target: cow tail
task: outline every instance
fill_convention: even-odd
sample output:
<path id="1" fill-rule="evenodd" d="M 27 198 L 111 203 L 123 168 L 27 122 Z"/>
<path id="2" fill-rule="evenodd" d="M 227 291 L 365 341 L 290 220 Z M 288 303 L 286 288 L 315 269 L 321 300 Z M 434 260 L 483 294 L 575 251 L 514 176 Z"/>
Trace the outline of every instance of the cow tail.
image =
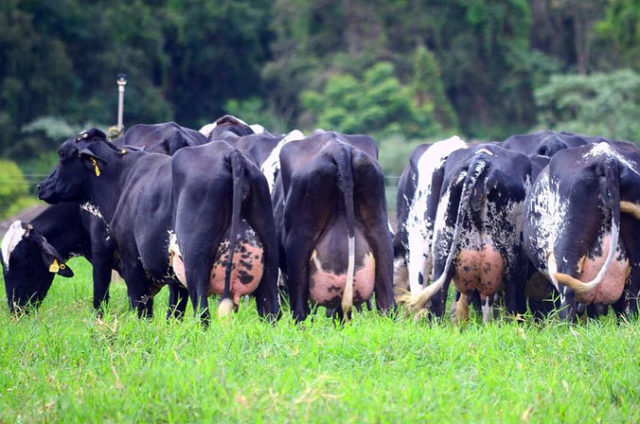
<path id="1" fill-rule="evenodd" d="M 554 279 L 560 284 L 568 286 L 576 293 L 587 293 L 593 290 L 600 284 L 614 257 L 617 249 L 620 229 L 620 222 L 621 206 L 619 190 L 619 170 L 617 160 L 608 157 L 601 165 L 604 177 L 601 181 L 601 195 L 605 206 L 610 212 L 611 223 L 609 249 L 605 262 L 595 277 L 590 282 L 584 282 L 567 274 L 557 272 L 553 274 Z"/>
<path id="2" fill-rule="evenodd" d="M 625 213 L 630 214 L 636 219 L 640 219 L 640 206 L 637 204 L 633 202 L 627 201 L 620 201 L 620 205 L 621 213 Z"/>
<path id="3" fill-rule="evenodd" d="M 354 223 L 355 219 L 353 194 L 354 188 L 351 149 L 345 146 L 341 146 L 339 153 L 334 156 L 334 160 L 337 166 L 338 172 L 338 187 L 343 195 L 347 221 L 348 249 L 348 263 L 346 281 L 341 304 L 342 309 L 345 319 L 349 318 L 353 304 L 353 286 L 355 275 L 355 234 Z"/>
<path id="4" fill-rule="evenodd" d="M 485 170 L 487 166 L 487 160 L 481 156 L 478 156 L 469 167 L 464 181 L 457 212 L 455 225 L 450 248 L 445 264 L 444 270 L 438 279 L 418 293 L 414 294 L 409 294 L 398 300 L 408 304 L 410 308 L 415 314 L 427 308 L 430 303 L 430 299 L 443 288 L 451 267 L 454 258 L 457 253 L 460 236 L 464 219 L 469 206 L 473 191 L 482 174 Z"/>
<path id="5" fill-rule="evenodd" d="M 238 231 L 242 202 L 245 192 L 245 164 L 241 153 L 234 149 L 230 156 L 230 162 L 232 174 L 232 203 L 229 251 L 229 256 L 225 271 L 224 289 L 221 298 L 218 309 L 218 318 L 230 315 L 233 309 L 234 305 L 230 296 L 231 282 L 231 273 L 233 266 L 233 259 L 237 242 L 239 236 Z"/>

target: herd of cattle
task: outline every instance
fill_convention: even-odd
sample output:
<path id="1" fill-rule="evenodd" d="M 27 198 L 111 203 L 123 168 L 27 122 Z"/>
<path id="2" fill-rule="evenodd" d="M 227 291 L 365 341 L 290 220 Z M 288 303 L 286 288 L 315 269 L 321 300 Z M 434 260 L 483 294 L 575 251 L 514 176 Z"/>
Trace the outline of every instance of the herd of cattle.
<path id="1" fill-rule="evenodd" d="M 15 313 L 43 301 L 55 275 L 74 276 L 66 261 L 73 255 L 83 255 L 93 264 L 94 308 L 107 302 L 112 269 L 123 275 L 131 304 L 141 317 L 153 315 L 153 296 L 166 284 L 170 288 L 168 316 L 182 317 L 189 300 L 205 322 L 209 319 L 208 296 L 220 295 L 218 316 L 230 315 L 244 295 L 255 295 L 259 315 L 272 319 L 280 315 L 281 297 L 287 296 L 294 319 L 303 321 L 315 305 L 325 306 L 329 315 L 348 320 L 352 309 L 375 305 L 383 313 L 404 302 L 413 313 L 443 316 L 451 281 L 457 293 L 451 316 L 457 321 L 467 319 L 469 303 L 481 309 L 483 322 L 494 318 L 496 302 L 502 303 L 509 314 L 546 314 L 553 310 L 568 320 L 584 313 L 594 316 L 606 312 L 610 304 L 618 314 L 636 314 L 640 277 L 640 149 L 635 144 L 582 135 L 549 131 L 511 137 L 503 142 L 468 144 L 457 137 L 416 147 L 399 181 L 396 209 L 397 230 L 392 232 L 387 213 L 384 184 L 376 143 L 371 137 L 318 130 L 306 137 L 299 130 L 277 135 L 228 115 L 196 131 L 172 123 L 137 125 L 112 142 L 100 130 L 90 129 L 64 142 L 58 150 L 59 161 L 52 174 L 38 185 L 39 197 L 52 205 L 29 223 L 15 221 L 2 239 L 2 264 L 9 309 Z"/>

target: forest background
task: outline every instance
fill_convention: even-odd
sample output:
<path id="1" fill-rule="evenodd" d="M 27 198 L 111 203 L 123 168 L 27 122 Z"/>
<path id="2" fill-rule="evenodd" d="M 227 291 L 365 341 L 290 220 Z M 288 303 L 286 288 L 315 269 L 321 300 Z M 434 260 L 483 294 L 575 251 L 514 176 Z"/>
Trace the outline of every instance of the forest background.
<path id="1" fill-rule="evenodd" d="M 399 175 L 415 144 L 458 134 L 466 139 L 502 140 L 512 134 L 547 128 L 579 132 L 632 141 L 640 139 L 640 0 L 249 0 L 90 0 L 5 0 L 0 3 L 0 216 L 7 216 L 32 202 L 33 185 L 55 165 L 57 145 L 65 138 L 91 125 L 105 129 L 116 122 L 116 75 L 123 71 L 128 77 L 125 105 L 125 125 L 171 121 L 196 129 L 225 113 L 236 114 L 250 123 L 260 123 L 273 132 L 321 128 L 373 135 L 380 143 L 382 164 L 388 176 Z"/>

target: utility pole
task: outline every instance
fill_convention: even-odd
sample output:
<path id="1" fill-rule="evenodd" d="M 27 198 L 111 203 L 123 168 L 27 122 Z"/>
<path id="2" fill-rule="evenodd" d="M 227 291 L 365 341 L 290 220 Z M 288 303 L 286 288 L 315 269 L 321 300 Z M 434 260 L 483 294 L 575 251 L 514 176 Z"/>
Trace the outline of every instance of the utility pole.
<path id="1" fill-rule="evenodd" d="M 127 74 L 121 73 L 117 75 L 118 95 L 118 107 L 117 128 L 119 133 L 123 133 L 122 132 L 124 128 L 123 121 L 124 94 L 125 90 L 125 85 L 127 84 L 126 75 Z"/>

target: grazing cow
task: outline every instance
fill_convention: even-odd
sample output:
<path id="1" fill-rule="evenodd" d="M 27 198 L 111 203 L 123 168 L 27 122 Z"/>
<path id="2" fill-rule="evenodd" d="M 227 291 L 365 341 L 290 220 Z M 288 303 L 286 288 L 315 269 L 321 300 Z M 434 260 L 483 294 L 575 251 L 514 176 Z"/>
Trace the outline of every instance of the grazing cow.
<path id="1" fill-rule="evenodd" d="M 137 124 L 130 128 L 125 134 L 114 141 L 114 144 L 121 146 L 125 145 L 140 147 L 147 151 L 167 154 L 172 155 L 181 148 L 191 146 L 195 146 L 207 143 L 208 139 L 199 132 L 179 125 L 174 122 L 167 122 L 155 124 Z"/>
<path id="2" fill-rule="evenodd" d="M 260 171 L 241 153 L 223 141 L 181 149 L 172 157 L 155 153 L 121 150 L 109 143 L 101 131 L 92 129 L 64 142 L 59 149 L 60 160 L 52 174 L 39 185 L 40 198 L 51 203 L 66 201 L 88 205 L 106 224 L 132 304 L 140 315 L 152 315 L 152 297 L 163 284 L 187 286 L 195 311 L 200 308 L 203 320 L 209 321 L 208 294 L 222 294 L 218 315 L 227 315 L 238 302 L 240 296 L 252 293 L 256 295 L 258 311 L 261 316 L 276 316 L 279 310 L 276 287 L 277 267 L 277 244 L 267 185 Z"/>
<path id="3" fill-rule="evenodd" d="M 538 271 L 551 282 L 560 295 L 560 314 L 562 318 L 574 319 L 581 305 L 593 305 L 599 309 L 604 305 L 613 305 L 618 314 L 629 310 L 635 313 L 637 309 L 635 300 L 640 286 L 640 242 L 637 237 L 640 232 L 640 152 L 636 146 L 622 142 L 602 142 L 559 152 L 551 160 L 549 166 L 542 171 L 535 182 L 527 202 L 526 217 L 523 234 L 525 250 Z"/>
<path id="4" fill-rule="evenodd" d="M 64 263 L 71 255 L 86 255 L 90 257 L 90 243 L 89 236 L 80 222 L 80 211 L 77 205 L 63 203 L 47 208 L 29 223 L 14 221 L 5 235 L 1 243 L 3 273 L 9 309 L 12 313 L 20 311 L 29 303 L 37 307 L 42 302 L 50 287 L 55 274 L 65 277 L 73 277 L 73 271 Z"/>
<path id="5" fill-rule="evenodd" d="M 70 255 L 82 255 L 93 264 L 93 278 L 94 288 L 93 305 L 97 310 L 103 302 L 108 301 L 108 290 L 111 277 L 111 270 L 118 266 L 110 254 L 113 250 L 104 221 L 90 205 L 59 204 L 50 206 L 30 223 L 20 223 L 24 229 L 24 242 L 11 258 L 19 265 L 13 266 L 10 271 L 5 267 L 5 281 L 10 309 L 14 310 L 13 306 L 24 307 L 29 300 L 36 306 L 42 302 L 53 280 L 53 273 L 44 271 L 39 267 L 31 267 L 31 259 L 39 257 L 44 245 L 60 253 L 62 261 L 66 261 Z M 113 141 L 115 145 L 124 146 L 128 149 L 141 148 L 147 151 L 172 154 L 183 147 L 207 143 L 207 139 L 198 132 L 178 125 L 172 122 L 158 124 L 133 126 L 124 136 Z M 182 317 L 185 308 L 187 295 L 186 289 L 170 285 L 170 300 L 168 316 Z M 65 272 L 63 267 L 58 274 L 64 276 Z M 7 242 L 12 235 L 8 233 L 6 237 Z M 14 230 L 21 228 L 16 224 Z"/>
<path id="6" fill-rule="evenodd" d="M 444 313 L 447 289 L 452 278 L 461 296 L 456 310 L 458 320 L 466 319 L 468 297 L 476 288 L 480 293 L 484 322 L 493 318 L 492 306 L 495 295 L 504 290 L 508 312 L 524 313 L 524 282 L 527 271 L 527 263 L 521 249 L 521 234 L 526 193 L 531 184 L 531 163 L 525 155 L 504 149 L 494 144 L 485 144 L 452 152 L 446 160 L 440 198 L 435 220 L 433 246 L 433 283 L 419 292 L 404 296 L 401 301 L 407 301 L 414 312 L 421 312 L 428 306 L 431 313 L 439 317 Z"/>
<path id="7" fill-rule="evenodd" d="M 561 150 L 573 148 L 603 140 L 601 138 L 565 132 L 558 132 L 550 130 L 544 130 L 532 134 L 518 135 L 511 136 L 502 143 L 501 147 L 530 156 L 537 155 L 551 157 Z"/>
<path id="8" fill-rule="evenodd" d="M 418 292 L 429 279 L 431 274 L 432 259 L 431 252 L 434 224 L 443 177 L 445 160 L 453 151 L 467 147 L 466 143 L 456 135 L 448 139 L 431 144 L 421 144 L 412 151 L 409 162 L 401 174 L 396 198 L 397 230 L 394 236 L 394 286 L 398 289 L 405 290 L 408 286 L 413 293 Z"/>
<path id="9" fill-rule="evenodd" d="M 93 307 L 98 310 L 104 302 L 108 302 L 112 268 L 117 269 L 108 231 L 103 222 L 92 214 L 96 210 L 86 205 L 79 208 L 77 204 L 61 203 L 48 207 L 28 223 L 15 221 L 3 239 L 4 250 L 5 254 L 2 260 L 7 298 L 11 313 L 23 311 L 28 304 L 37 307 L 42 303 L 52 283 L 55 274 L 70 278 L 73 274 L 66 262 L 70 257 L 82 255 L 93 265 Z M 170 302 L 167 317 L 182 317 L 186 306 L 185 302 L 180 303 L 179 299 L 187 299 L 188 293 L 182 287 L 170 286 Z"/>
<path id="10" fill-rule="evenodd" d="M 258 124 L 250 125 L 238 118 L 232 115 L 224 115 L 213 122 L 202 127 L 199 131 L 202 134 L 210 141 L 219 140 L 230 141 L 228 140 L 253 134 L 260 134 L 265 132 L 264 128 Z"/>
<path id="11" fill-rule="evenodd" d="M 308 299 L 319 305 L 327 306 L 327 313 L 348 318 L 352 307 L 368 300 L 375 291 L 377 308 L 383 312 L 394 306 L 392 289 L 393 253 L 387 218 L 383 176 L 377 160 L 377 146 L 371 137 L 362 136 L 347 138 L 333 132 L 319 132 L 303 140 L 291 142 L 283 146 L 280 154 L 282 191 L 279 201 L 282 213 L 277 217 L 285 253 L 290 302 L 294 318 L 298 321 L 304 320 L 310 311 Z"/>

